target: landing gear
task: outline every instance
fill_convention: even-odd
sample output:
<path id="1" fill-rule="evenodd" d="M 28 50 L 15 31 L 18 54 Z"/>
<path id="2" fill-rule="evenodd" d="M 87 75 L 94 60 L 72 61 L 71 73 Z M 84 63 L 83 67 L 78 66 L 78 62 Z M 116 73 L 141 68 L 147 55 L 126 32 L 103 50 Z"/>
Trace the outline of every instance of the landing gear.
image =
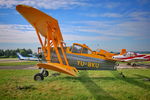
<path id="1" fill-rule="evenodd" d="M 40 73 L 38 73 L 34 75 L 34 80 L 36 81 L 40 81 L 44 80 L 44 76 Z"/>
<path id="2" fill-rule="evenodd" d="M 125 78 L 125 74 L 124 76 L 123 72 L 121 72 L 119 73 L 122 78 Z"/>
<path id="3" fill-rule="evenodd" d="M 41 74 L 45 77 L 47 77 L 49 74 L 50 73 L 46 70 Z"/>
<path id="4" fill-rule="evenodd" d="M 127 63 L 127 65 L 131 65 L 131 63 Z"/>
<path id="5" fill-rule="evenodd" d="M 137 65 L 134 63 L 127 63 L 127 65 L 130 65 L 134 67 L 135 66 Z"/>
<path id="6" fill-rule="evenodd" d="M 49 72 L 43 68 L 42 68 L 40 72 L 40 73 L 35 74 L 34 77 L 35 82 L 36 81 L 40 81 L 44 80 L 44 77 L 47 77 L 49 74 Z"/>
<path id="7" fill-rule="evenodd" d="M 116 63 L 116 66 L 119 66 L 119 63 Z"/>
<path id="8" fill-rule="evenodd" d="M 133 67 L 137 65 L 135 64 L 134 62 L 132 65 Z"/>

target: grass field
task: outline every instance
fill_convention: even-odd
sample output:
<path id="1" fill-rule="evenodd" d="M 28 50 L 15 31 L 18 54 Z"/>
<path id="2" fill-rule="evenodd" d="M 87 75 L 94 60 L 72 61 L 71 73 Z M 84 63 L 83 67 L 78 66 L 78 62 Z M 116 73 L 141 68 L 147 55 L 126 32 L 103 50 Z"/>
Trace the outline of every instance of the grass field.
<path id="1" fill-rule="evenodd" d="M 15 62 L 11 62 L 3 61 L 5 62 L 0 62 L 0 66 L 15 66 L 28 65 L 35 65 L 39 62 L 35 61 L 29 61 Z M 143 62 L 139 62 L 135 64 L 150 64 L 150 61 L 147 61 Z M 122 63 L 128 63 L 126 62 L 119 62 L 119 64 Z"/>
<path id="2" fill-rule="evenodd" d="M 15 60 L 19 58 L 0 58 L 0 60 L 3 59 L 14 59 Z"/>
<path id="3" fill-rule="evenodd" d="M 25 61 L 21 62 L 0 62 L 0 66 L 15 66 L 28 65 L 36 65 L 37 63 L 37 61 Z"/>
<path id="4" fill-rule="evenodd" d="M 150 100 L 150 81 L 146 81 L 142 79 L 146 78 L 150 78 L 150 70 L 148 69 L 121 69 L 123 70 L 113 71 L 80 71 L 78 75 L 78 77 L 71 77 L 63 74 L 59 76 L 56 77 L 52 76 L 48 76 L 44 81 L 38 82 L 33 80 L 33 78 L 34 74 L 38 72 L 40 70 L 0 70 L 0 100 Z M 125 75 L 126 77 L 125 79 L 121 78 L 117 73 L 122 71 Z M 50 74 L 55 72 L 49 71 L 49 72 Z"/>
<path id="5" fill-rule="evenodd" d="M 140 64 L 150 64 L 150 61 L 145 61 L 141 62 L 135 62 L 133 63 Z M 127 62 L 117 62 L 120 63 L 129 63 Z"/>

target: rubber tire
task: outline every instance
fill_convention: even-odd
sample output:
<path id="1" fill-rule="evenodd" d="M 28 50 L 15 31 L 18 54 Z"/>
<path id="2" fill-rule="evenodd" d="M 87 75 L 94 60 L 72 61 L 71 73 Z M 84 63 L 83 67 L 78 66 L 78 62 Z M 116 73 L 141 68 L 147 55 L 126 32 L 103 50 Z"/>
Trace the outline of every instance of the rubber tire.
<path id="1" fill-rule="evenodd" d="M 137 65 L 134 63 L 131 65 L 134 67 Z"/>
<path id="2" fill-rule="evenodd" d="M 127 65 L 131 65 L 131 63 L 127 63 Z"/>
<path id="3" fill-rule="evenodd" d="M 36 81 L 40 81 L 44 80 L 44 76 L 40 73 L 38 73 L 34 75 L 34 80 Z"/>
<path id="4" fill-rule="evenodd" d="M 119 63 L 116 63 L 116 66 L 119 66 Z"/>
<path id="5" fill-rule="evenodd" d="M 45 78 L 46 77 L 50 74 L 49 73 L 46 69 L 43 74 L 42 72 L 42 74 Z"/>

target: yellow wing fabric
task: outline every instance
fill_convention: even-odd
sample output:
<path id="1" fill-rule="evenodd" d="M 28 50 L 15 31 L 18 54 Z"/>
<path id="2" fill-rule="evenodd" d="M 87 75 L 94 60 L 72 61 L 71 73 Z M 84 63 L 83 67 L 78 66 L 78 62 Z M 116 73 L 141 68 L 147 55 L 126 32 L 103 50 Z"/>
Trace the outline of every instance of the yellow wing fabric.
<path id="1" fill-rule="evenodd" d="M 63 41 L 63 40 L 60 30 L 57 20 L 46 14 L 36 9 L 29 6 L 23 5 L 18 5 L 17 7 L 16 5 L 16 10 L 28 21 L 31 25 L 37 29 L 42 36 L 47 37 L 47 33 L 49 30 L 47 28 L 49 23 L 51 27 L 51 32 L 53 29 L 57 29 L 58 33 L 57 31 L 57 35 L 59 36 L 59 39 Z"/>

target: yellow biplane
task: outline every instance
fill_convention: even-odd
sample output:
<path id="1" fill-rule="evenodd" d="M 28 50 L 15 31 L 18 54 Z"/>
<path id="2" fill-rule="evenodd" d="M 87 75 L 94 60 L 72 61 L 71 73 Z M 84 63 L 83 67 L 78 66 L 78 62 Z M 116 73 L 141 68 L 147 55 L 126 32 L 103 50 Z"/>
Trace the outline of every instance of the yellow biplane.
<path id="1" fill-rule="evenodd" d="M 36 31 L 36 33 L 40 42 L 44 57 L 45 61 L 45 63 L 43 62 L 37 64 L 37 66 L 42 70 L 34 76 L 34 80 L 42 80 L 45 78 L 44 77 L 48 76 L 48 71 L 45 69 L 48 69 L 62 73 L 64 73 L 72 76 L 76 76 L 78 71 L 78 69 L 85 70 L 115 70 L 116 61 L 111 57 L 115 55 L 104 50 L 100 50 L 100 52 L 92 51 L 89 47 L 84 44 L 82 44 L 74 43 L 72 47 L 66 47 L 59 27 L 58 21 L 50 16 L 36 9 L 29 6 L 23 5 L 17 5 L 16 8 L 17 11 L 34 27 Z M 45 38 L 40 38 L 43 37 Z"/>

